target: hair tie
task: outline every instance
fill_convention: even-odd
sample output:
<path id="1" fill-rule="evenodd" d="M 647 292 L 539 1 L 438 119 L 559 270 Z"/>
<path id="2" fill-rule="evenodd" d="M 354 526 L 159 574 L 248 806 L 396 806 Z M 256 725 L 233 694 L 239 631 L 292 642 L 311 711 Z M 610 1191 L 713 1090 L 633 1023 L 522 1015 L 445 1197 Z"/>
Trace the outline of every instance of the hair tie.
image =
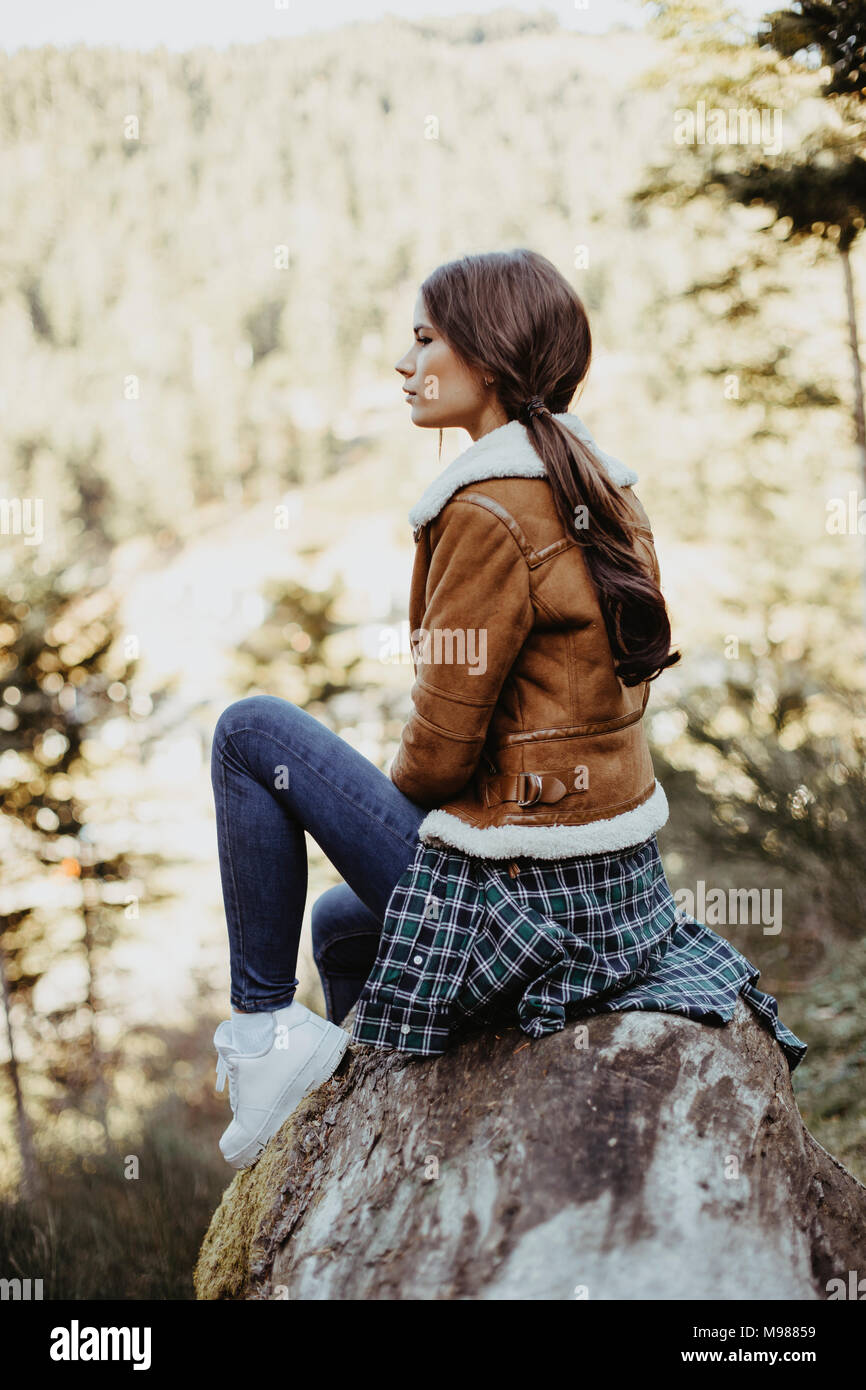
<path id="1" fill-rule="evenodd" d="M 525 408 L 530 418 L 540 414 L 549 413 L 548 409 L 541 396 L 535 395 L 525 402 Z"/>

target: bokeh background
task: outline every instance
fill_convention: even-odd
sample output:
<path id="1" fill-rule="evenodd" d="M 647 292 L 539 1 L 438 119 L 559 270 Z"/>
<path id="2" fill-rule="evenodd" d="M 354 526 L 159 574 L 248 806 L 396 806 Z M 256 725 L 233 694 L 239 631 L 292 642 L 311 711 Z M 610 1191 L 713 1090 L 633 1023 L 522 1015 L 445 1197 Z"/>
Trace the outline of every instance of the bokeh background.
<path id="1" fill-rule="evenodd" d="M 470 442 L 461 431 L 420 432 L 407 419 L 394 366 L 409 346 L 417 285 L 439 263 L 468 252 L 530 246 L 551 257 L 584 297 L 595 336 L 594 366 L 575 406 L 603 447 L 635 468 L 652 523 L 681 663 L 654 684 L 648 713 L 653 757 L 672 809 L 659 841 L 671 886 L 723 904 L 703 916 L 757 965 L 785 1020 L 811 1047 L 793 1082 L 807 1127 L 851 1171 L 865 1180 L 866 804 L 866 454 L 858 352 L 866 281 L 863 4 L 832 4 L 824 31 L 788 10 L 763 30 L 757 5 L 600 3 L 414 14 L 413 7 L 250 10 L 246 5 L 148 7 L 155 31 L 124 33 L 118 8 L 39 6 L 44 32 L 9 32 L 0 60 L 0 877 L 0 1275 L 43 1278 L 46 1298 L 191 1298 L 194 1254 L 230 1174 L 216 1147 L 229 1104 L 214 1092 L 213 1028 L 228 1011 L 228 969 L 209 772 L 212 727 L 231 700 L 261 691 L 299 702 L 386 770 L 409 708 L 408 588 L 414 548 L 407 512 L 430 479 Z M 309 903 L 339 877 L 309 837 L 310 881 L 299 998 L 325 1011 L 309 948 Z M 730 910 L 740 891 L 768 890 L 778 925 Z"/>

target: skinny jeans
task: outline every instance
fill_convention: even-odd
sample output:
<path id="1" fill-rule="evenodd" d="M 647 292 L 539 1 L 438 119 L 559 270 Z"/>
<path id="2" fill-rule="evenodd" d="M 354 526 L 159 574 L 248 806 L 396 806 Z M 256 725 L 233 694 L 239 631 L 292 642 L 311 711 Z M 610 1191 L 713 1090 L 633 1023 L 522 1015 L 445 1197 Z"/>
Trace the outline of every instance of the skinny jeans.
<path id="1" fill-rule="evenodd" d="M 300 982 L 295 973 L 308 886 L 307 831 L 344 880 L 321 894 L 311 906 L 312 953 L 321 979 L 328 1019 L 339 1024 L 357 1000 L 375 962 L 387 904 L 394 886 L 415 854 L 418 826 L 428 812 L 405 796 L 379 768 L 328 727 L 295 704 L 272 695 L 253 695 L 234 702 L 219 717 L 212 741 L 211 764 L 221 884 L 229 941 L 232 1006 L 243 1012 L 273 1011 L 290 1003 Z"/>

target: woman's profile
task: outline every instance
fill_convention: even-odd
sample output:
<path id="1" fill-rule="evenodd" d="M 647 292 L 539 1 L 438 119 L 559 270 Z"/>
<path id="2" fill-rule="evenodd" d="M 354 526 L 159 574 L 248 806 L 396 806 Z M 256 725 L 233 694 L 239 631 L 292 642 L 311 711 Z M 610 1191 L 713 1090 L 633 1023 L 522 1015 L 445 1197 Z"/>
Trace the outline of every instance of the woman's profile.
<path id="1" fill-rule="evenodd" d="M 228 1078 L 233 1119 L 219 1143 L 228 1163 L 246 1168 L 306 1094 L 333 1074 L 350 1040 L 432 1056 L 455 1044 L 463 1025 L 512 1022 L 533 1039 L 563 1027 L 567 1019 L 626 1009 L 660 1010 L 723 1026 L 742 994 L 796 1067 L 807 1047 L 779 1021 L 775 999 L 757 989 L 758 969 L 712 929 L 676 909 L 655 838 L 669 816 L 665 792 L 655 776 L 643 720 L 652 682 L 676 660 L 650 522 L 634 491 L 635 472 L 599 448 L 570 406 L 591 364 L 591 330 L 578 293 L 547 258 L 528 249 L 464 256 L 437 268 L 420 286 L 414 310 L 412 344 L 396 365 L 414 425 L 427 429 L 464 428 L 472 441 L 426 488 L 409 514 L 416 546 L 408 609 L 415 676 L 410 713 L 388 775 L 306 711 L 272 695 L 251 696 L 229 705 L 216 724 L 211 760 L 221 878 L 230 947 L 232 1017 L 217 1027 L 218 1085 Z M 295 999 L 298 949 L 307 892 L 306 830 L 343 878 L 311 906 L 313 948 L 328 1013 L 324 1020 Z M 352 1034 L 339 1026 L 354 1007 Z"/>

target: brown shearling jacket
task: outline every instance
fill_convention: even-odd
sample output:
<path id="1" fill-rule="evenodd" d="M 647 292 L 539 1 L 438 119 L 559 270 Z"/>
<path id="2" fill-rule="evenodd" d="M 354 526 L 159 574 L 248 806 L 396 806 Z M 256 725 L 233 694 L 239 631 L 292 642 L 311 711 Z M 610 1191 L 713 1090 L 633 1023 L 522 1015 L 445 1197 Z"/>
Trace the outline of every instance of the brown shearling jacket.
<path id="1" fill-rule="evenodd" d="M 655 778 L 643 719 L 651 682 L 628 688 L 616 675 L 607 630 L 579 543 L 562 526 L 541 461 L 522 422 L 514 420 L 474 441 L 426 490 L 410 515 L 417 547 L 409 601 L 409 622 L 414 670 L 413 707 L 388 775 L 404 794 L 429 812 L 419 827 L 419 839 L 487 858 L 560 858 L 623 849 L 643 842 L 668 820 L 668 806 L 662 786 Z M 578 417 L 562 413 L 557 418 L 590 444 L 601 463 L 630 500 L 637 526 L 636 540 L 658 580 L 659 571 L 649 519 L 631 487 L 638 475 L 599 449 Z"/>

